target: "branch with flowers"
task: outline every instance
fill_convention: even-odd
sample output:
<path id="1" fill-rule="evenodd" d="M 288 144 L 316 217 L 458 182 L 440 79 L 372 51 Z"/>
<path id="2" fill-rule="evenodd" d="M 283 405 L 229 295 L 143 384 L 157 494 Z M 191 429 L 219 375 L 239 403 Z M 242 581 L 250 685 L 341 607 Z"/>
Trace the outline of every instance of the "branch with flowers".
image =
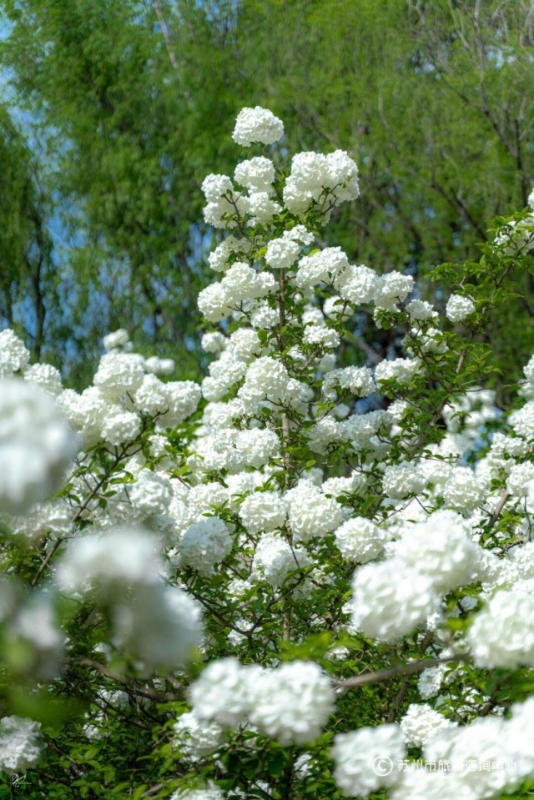
<path id="1" fill-rule="evenodd" d="M 207 261 L 220 278 L 200 292 L 198 304 L 206 325 L 201 347 L 214 358 L 202 383 L 170 380 L 174 364 L 132 352 L 127 331 L 110 333 L 92 385 L 79 394 L 63 388 L 58 370 L 44 364 L 29 365 L 29 352 L 11 330 L 0 332 L 0 495 L 2 558 L 0 769 L 6 777 L 26 771 L 29 791 L 57 796 L 66 780 L 76 797 L 150 796 L 178 800 L 338 798 L 495 798 L 534 787 L 532 719 L 534 650 L 534 545 L 531 540 L 534 419 L 534 359 L 526 365 L 516 404 L 503 414 L 491 389 L 480 387 L 491 375 L 491 355 L 482 335 L 492 309 L 512 299 L 514 271 L 531 269 L 532 209 L 500 222 L 478 263 L 440 266 L 435 276 L 454 286 L 443 316 L 403 271 L 384 274 L 352 262 L 340 247 L 325 246 L 320 232 L 336 208 L 359 198 L 358 167 L 347 152 L 297 154 L 282 173 L 284 126 L 270 111 L 257 107 L 238 114 L 233 141 L 258 153 L 237 165 L 234 176 L 210 174 L 203 183 L 206 222 L 220 230 L 221 240 Z M 363 310 L 376 329 L 389 330 L 402 355 L 380 360 L 356 341 L 355 317 Z M 420 768 L 421 759 L 450 769 Z"/>

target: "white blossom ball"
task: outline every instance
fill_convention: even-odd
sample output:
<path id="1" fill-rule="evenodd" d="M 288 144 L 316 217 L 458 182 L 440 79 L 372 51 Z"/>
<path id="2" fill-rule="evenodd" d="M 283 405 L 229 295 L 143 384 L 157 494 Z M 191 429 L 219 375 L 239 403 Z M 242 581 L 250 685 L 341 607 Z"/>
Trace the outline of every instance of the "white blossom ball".
<path id="1" fill-rule="evenodd" d="M 238 164 L 235 170 L 234 176 L 236 181 L 242 186 L 246 187 L 251 192 L 265 192 L 268 194 L 272 192 L 272 186 L 275 176 L 275 170 L 273 162 L 269 159 L 264 157 L 257 157 L 244 161 Z"/>
<path id="2" fill-rule="evenodd" d="M 293 266 L 297 259 L 300 252 L 300 246 L 298 242 L 284 235 L 283 237 L 269 241 L 267 245 L 267 251 L 265 257 L 265 261 L 271 268 L 278 269 L 287 269 Z"/>
<path id="3" fill-rule="evenodd" d="M 139 474 L 135 483 L 129 489 L 129 493 L 131 502 L 134 507 L 143 514 L 147 516 L 153 516 L 167 513 L 173 496 L 172 484 L 166 476 L 144 469 Z"/>
<path id="4" fill-rule="evenodd" d="M 344 522 L 335 532 L 336 545 L 346 559 L 356 561 L 363 564 L 378 557 L 383 551 L 384 544 L 387 538 L 386 533 L 369 520 L 362 517 L 354 517 Z"/>
<path id="5" fill-rule="evenodd" d="M 289 502 L 289 522 L 296 541 L 307 541 L 313 537 L 326 535 L 339 526 L 342 520 L 342 507 L 337 501 L 324 495 L 319 488 L 315 486 L 309 481 L 302 480 L 296 487 L 286 493 L 286 498 Z"/>
<path id="6" fill-rule="evenodd" d="M 477 579 L 477 572 L 483 551 L 472 539 L 466 531 L 462 518 L 453 512 L 442 510 L 430 515 L 426 520 L 406 528 L 399 539 L 392 545 L 391 552 L 408 566 L 431 578 L 437 590 L 445 593 Z"/>
<path id="7" fill-rule="evenodd" d="M 16 514 L 24 513 L 32 503 L 43 500 L 59 488 L 63 480 L 65 471 L 78 449 L 78 439 L 67 423 L 53 399 L 39 387 L 18 378 L 0 380 L 0 511 Z"/>
<path id="8" fill-rule="evenodd" d="M 452 322 L 460 322 L 475 312 L 475 304 L 468 298 L 460 295 L 452 294 L 447 302 L 446 311 L 447 318 Z"/>
<path id="9" fill-rule="evenodd" d="M 0 378 L 5 377 L 9 377 L 15 372 L 24 370 L 28 363 L 30 357 L 30 353 L 20 338 L 10 329 L 0 330 Z"/>
<path id="10" fill-rule="evenodd" d="M 501 590 L 496 593 L 475 617 L 466 637 L 476 664 L 481 667 L 514 669 L 521 665 L 534 667 L 534 595 L 517 591 L 507 591 Z"/>
<path id="11" fill-rule="evenodd" d="M 133 392 L 141 386 L 144 376 L 143 360 L 136 355 L 114 352 L 110 352 L 101 358 L 98 369 L 94 377 L 94 385 L 100 387 L 103 392 L 113 398 L 119 397 L 129 392 Z"/>
<path id="12" fill-rule="evenodd" d="M 119 527 L 96 533 L 87 534 L 81 538 L 69 540 L 64 553 L 58 563 L 56 570 L 55 582 L 64 591 L 87 591 L 92 584 L 98 584 L 104 588 L 118 584 L 157 583 L 164 570 L 157 548 L 158 542 L 154 535 L 140 528 Z"/>
<path id="13" fill-rule="evenodd" d="M 179 549 L 182 565 L 189 566 L 203 575 L 209 575 L 213 573 L 214 566 L 222 561 L 230 552 L 232 548 L 232 540 L 225 523 L 217 517 L 208 517 L 193 524 L 185 532 L 179 544 Z"/>
<path id="14" fill-rule="evenodd" d="M 366 726 L 353 731 L 335 736 L 332 756 L 336 764 L 334 772 L 335 781 L 339 788 L 351 797 L 367 797 L 373 792 L 383 787 L 393 787 L 400 779 L 401 773 L 397 768 L 397 763 L 405 757 L 405 748 L 403 736 L 399 726 L 392 724 L 384 724 L 375 728 Z"/>
<path id="15" fill-rule="evenodd" d="M 410 704 L 406 712 L 400 722 L 400 727 L 404 737 L 406 744 L 418 747 L 422 746 L 428 739 L 438 731 L 447 728 L 456 727 L 457 723 L 451 722 L 445 716 L 426 704 Z"/>
<path id="16" fill-rule="evenodd" d="M 106 350 L 110 351 L 125 347 L 129 341 L 129 334 L 127 330 L 123 329 L 119 329 L 106 335 L 103 339 L 103 345 Z"/>
<path id="17" fill-rule="evenodd" d="M 24 370 L 24 380 L 38 385 L 51 396 L 56 397 L 60 395 L 63 389 L 61 375 L 59 371 L 53 366 L 46 364 L 35 364 Z"/>
<path id="18" fill-rule="evenodd" d="M 3 717 L 0 721 L 0 769 L 9 773 L 24 772 L 29 768 L 33 767 L 39 759 L 42 750 L 39 738 L 41 724 L 32 720 L 15 716 Z"/>
<path id="19" fill-rule="evenodd" d="M 252 691 L 253 703 L 249 720 L 262 732 L 286 745 L 293 744 L 303 744 L 318 737 L 334 708 L 334 691 L 329 677 L 314 662 L 294 661 L 283 665 L 273 670 L 264 670 L 257 678 Z"/>
<path id="20" fill-rule="evenodd" d="M 281 497 L 275 492 L 257 492 L 250 495 L 244 500 L 239 509 L 239 515 L 244 526 L 250 533 L 255 534 L 261 532 L 269 532 L 284 525 L 287 514 L 286 506 Z"/>
<path id="21" fill-rule="evenodd" d="M 276 588 L 282 585 L 290 572 L 309 565 L 311 561 L 306 551 L 299 547 L 292 547 L 282 536 L 271 533 L 267 533 L 261 537 L 256 547 L 253 562 L 252 578 L 262 578 Z"/>
<path id="22" fill-rule="evenodd" d="M 180 716 L 177 722 L 173 727 L 176 737 L 174 744 L 178 745 L 182 753 L 193 761 L 198 761 L 218 750 L 227 738 L 223 727 L 216 722 L 203 720 L 196 716 L 194 712 L 186 712 Z"/>
<path id="23" fill-rule="evenodd" d="M 440 599 L 430 578 L 396 559 L 392 559 L 379 563 L 367 564 L 356 570 L 353 581 L 352 618 L 351 626 L 354 630 L 362 632 L 368 637 L 382 641 L 393 642 L 397 638 L 410 633 L 425 621 L 429 614 L 437 612 L 440 607 Z"/>
<path id="24" fill-rule="evenodd" d="M 270 110 L 257 106 L 254 108 L 245 107 L 238 114 L 232 137 L 237 144 L 247 147 L 254 143 L 260 143 L 268 145 L 276 142 L 283 136 L 284 130 L 284 126 L 281 120 L 276 117 Z"/>
<path id="25" fill-rule="evenodd" d="M 131 442 L 139 436 L 141 420 L 138 415 L 133 412 L 127 411 L 123 411 L 120 409 L 114 410 L 105 417 L 102 426 L 102 438 L 111 445 L 117 447 L 126 443 Z"/>
<path id="26" fill-rule="evenodd" d="M 238 660 L 232 657 L 228 657 L 210 663 L 195 682 L 191 685 L 189 693 L 194 713 L 201 719 L 212 720 L 224 726 L 237 726 L 248 718 L 253 701 L 253 685 L 263 670 L 260 666 L 254 665 L 243 667 Z"/>

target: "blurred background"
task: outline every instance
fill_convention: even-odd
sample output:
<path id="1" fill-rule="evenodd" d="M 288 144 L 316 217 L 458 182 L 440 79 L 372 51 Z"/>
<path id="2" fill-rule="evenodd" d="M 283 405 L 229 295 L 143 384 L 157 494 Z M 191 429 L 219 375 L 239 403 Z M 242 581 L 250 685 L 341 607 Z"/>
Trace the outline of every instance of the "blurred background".
<path id="1" fill-rule="evenodd" d="M 203 224 L 201 182 L 208 172 L 233 172 L 237 160 L 249 155 L 230 140 L 236 114 L 244 106 L 266 106 L 284 121 L 287 133 L 278 160 L 302 150 L 347 150 L 361 169 L 361 198 L 335 215 L 325 233 L 325 243 L 342 245 L 353 262 L 368 264 L 379 271 L 403 270 L 421 279 L 428 298 L 439 304 L 446 299 L 438 284 L 426 282 L 436 263 L 477 259 L 491 218 L 524 209 L 534 182 L 534 2 L 523 0 L 163 0 L 0 0 L 0 327 L 12 326 L 38 358 L 61 367 L 68 386 L 83 387 L 93 374 L 105 333 L 124 326 L 141 353 L 175 357 L 180 378 L 198 377 L 203 367 L 196 294 L 214 278 L 205 261 L 215 235 Z M 532 275 L 519 278 L 517 303 L 502 313 L 486 336 L 501 360 L 520 369 L 534 350 Z M 354 323 L 363 342 L 382 357 L 392 340 L 380 340 L 363 317 Z"/>

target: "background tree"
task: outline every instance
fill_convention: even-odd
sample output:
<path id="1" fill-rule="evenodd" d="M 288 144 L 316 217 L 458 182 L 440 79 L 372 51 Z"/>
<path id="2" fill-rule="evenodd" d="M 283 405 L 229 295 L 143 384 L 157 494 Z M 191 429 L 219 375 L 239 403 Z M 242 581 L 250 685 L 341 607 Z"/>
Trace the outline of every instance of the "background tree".
<path id="1" fill-rule="evenodd" d="M 358 205 L 335 216 L 327 240 L 342 243 L 351 258 L 385 271 L 403 267 L 409 274 L 428 273 L 438 262 L 476 257 L 476 243 L 486 240 L 485 220 L 525 206 L 533 174 L 532 99 L 532 3 L 387 1 L 297 0 L 289 4 L 266 0 L 233 0 L 203 3 L 181 0 L 148 3 L 77 0 L 3 0 L 2 7 L 11 32 L 2 49 L 2 63 L 12 71 L 18 101 L 30 110 L 47 139 L 47 192 L 61 218 L 67 244 L 60 269 L 72 282 L 68 298 L 72 379 L 76 380 L 98 352 L 103 329 L 126 326 L 140 348 L 168 353 L 180 347 L 182 373 L 194 374 L 197 354 L 195 293 L 204 282 L 203 260 L 210 235 L 200 221 L 200 182 L 215 160 L 223 170 L 236 152 L 231 144 L 216 152 L 213 142 L 225 140 L 219 129 L 244 105 L 269 105 L 287 121 L 287 149 L 346 149 L 360 166 L 362 195 Z M 501 360 L 524 363 L 529 347 L 532 307 L 527 298 L 532 278 L 525 276 L 509 317 L 494 324 L 512 326 L 512 335 L 491 340 Z M 395 343 L 389 332 L 366 341 L 368 327 L 362 318 L 356 324 L 362 349 L 385 356 Z"/>
<path id="2" fill-rule="evenodd" d="M 59 303 L 59 284 L 55 271 L 52 256 L 52 243 L 45 223 L 50 213 L 42 187 L 42 181 L 36 161 L 5 107 L 0 107 L 0 225 L 2 232 L 0 247 L 0 314 L 10 327 L 17 329 L 32 344 L 33 356 L 37 359 L 41 357 L 43 345 L 52 335 L 52 329 L 56 338 L 61 338 L 61 321 L 58 315 L 49 314 L 51 301 L 57 308 Z M 46 355 L 53 360 L 53 354 L 49 351 Z"/>

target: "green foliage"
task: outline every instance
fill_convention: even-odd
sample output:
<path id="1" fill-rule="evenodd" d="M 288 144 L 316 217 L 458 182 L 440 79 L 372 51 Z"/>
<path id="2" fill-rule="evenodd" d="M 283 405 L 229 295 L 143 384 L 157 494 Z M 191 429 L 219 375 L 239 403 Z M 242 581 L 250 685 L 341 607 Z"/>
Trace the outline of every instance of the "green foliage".
<path id="1" fill-rule="evenodd" d="M 223 172 L 236 152 L 233 144 L 216 145 L 228 132 L 226 122 L 244 105 L 270 105 L 287 121 L 286 149 L 346 149 L 360 164 L 362 195 L 355 207 L 335 212 L 327 237 L 354 258 L 382 271 L 403 268 L 422 275 L 453 256 L 458 264 L 477 256 L 476 244 L 486 240 L 485 220 L 525 206 L 534 176 L 532 122 L 523 110 L 532 105 L 530 71 L 531 16 L 526 3 L 484 3 L 476 8 L 466 0 L 414 4 L 399 0 L 378 4 L 372 0 L 296 0 L 289 4 L 274 0 L 204 3 L 181 0 L 142 5 L 132 0 L 118 4 L 109 0 L 3 0 L 2 7 L 11 31 L 0 50 L 1 61 L 11 72 L 17 100 L 32 116 L 32 137 L 39 142 L 41 185 L 51 213 L 61 219 L 62 252 L 56 242 L 56 276 L 66 289 L 59 298 L 45 281 L 39 284 L 50 316 L 49 326 L 36 332 L 37 343 L 60 351 L 64 369 L 78 385 L 86 383 L 104 331 L 121 326 L 129 329 L 136 345 L 150 354 L 156 346 L 160 355 L 179 352 L 182 376 L 198 375 L 196 293 L 206 281 L 205 252 L 210 235 L 200 223 L 200 183 L 215 162 Z M 490 343 L 500 363 L 525 360 L 531 316 L 531 275 L 525 275 L 513 304 L 501 308 L 498 324 L 514 332 Z M 387 329 L 369 338 L 364 318 L 355 331 L 360 344 L 383 356 L 393 344 Z"/>

